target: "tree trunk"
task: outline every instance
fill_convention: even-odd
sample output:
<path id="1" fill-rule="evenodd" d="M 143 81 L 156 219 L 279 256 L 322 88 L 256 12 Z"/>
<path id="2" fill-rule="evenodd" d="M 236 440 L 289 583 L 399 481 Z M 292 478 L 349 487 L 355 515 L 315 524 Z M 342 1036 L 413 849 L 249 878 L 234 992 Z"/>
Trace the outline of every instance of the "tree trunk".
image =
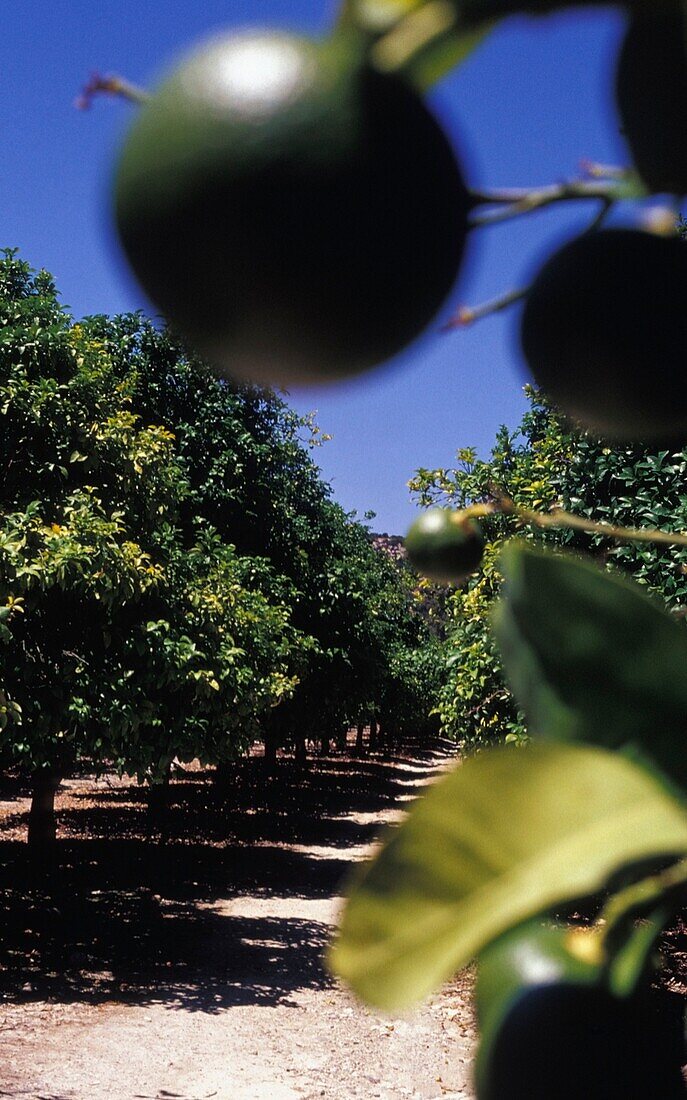
<path id="1" fill-rule="evenodd" d="M 36 773 L 33 778 L 32 789 L 32 796 L 28 827 L 28 845 L 35 849 L 46 849 L 54 845 L 56 837 L 55 796 L 62 778 L 46 771 Z"/>
<path id="2" fill-rule="evenodd" d="M 226 795 L 229 790 L 233 785 L 236 777 L 236 769 L 234 761 L 222 761 L 216 765 L 213 779 L 214 785 L 220 796 Z"/>
<path id="3" fill-rule="evenodd" d="M 369 747 L 370 751 L 376 751 L 378 744 L 378 727 L 376 718 L 373 717 L 370 722 L 370 726 Z"/>
<path id="4" fill-rule="evenodd" d="M 307 765 L 307 757 L 305 735 L 299 735 L 294 738 L 295 759 L 296 765 L 300 768 L 305 768 Z"/>
<path id="5" fill-rule="evenodd" d="M 357 756 L 362 756 L 364 753 L 364 723 L 360 722 L 357 724 L 356 735 L 355 752 Z"/>
<path id="6" fill-rule="evenodd" d="M 276 769 L 277 763 L 278 735 L 271 731 L 266 731 L 264 741 L 264 758 L 265 770 L 271 775 Z"/>
<path id="7" fill-rule="evenodd" d="M 171 762 L 165 776 L 159 781 L 150 786 L 148 796 L 148 813 L 149 831 L 157 831 L 163 839 L 168 835 L 169 824 L 170 782 L 171 768 Z"/>

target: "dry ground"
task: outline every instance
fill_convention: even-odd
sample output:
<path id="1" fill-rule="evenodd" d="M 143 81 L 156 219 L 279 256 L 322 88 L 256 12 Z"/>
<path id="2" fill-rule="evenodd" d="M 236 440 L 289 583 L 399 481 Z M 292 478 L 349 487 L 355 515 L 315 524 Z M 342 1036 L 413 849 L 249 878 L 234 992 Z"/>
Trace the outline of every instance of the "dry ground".
<path id="1" fill-rule="evenodd" d="M 0 1096 L 58 1100 L 202 1100 L 291 1100 L 324 1097 L 330 1100 L 471 1097 L 469 1077 L 474 1041 L 468 978 L 440 992 L 422 1009 L 403 1019 L 382 1018 L 364 1009 L 328 975 L 321 960 L 341 903 L 341 882 L 383 824 L 396 820 L 406 804 L 446 761 L 440 750 L 355 762 L 335 757 L 317 762 L 305 780 L 284 760 L 278 777 L 265 781 L 258 759 L 243 762 L 221 797 L 203 772 L 191 772 L 174 782 L 166 836 L 146 836 L 145 795 L 136 786 L 111 778 L 70 780 L 59 797 L 60 829 L 56 865 L 44 872 L 31 867 L 22 840 L 27 793 L 12 787 L 0 791 L 0 858 L 3 868 L 0 920 L 4 929 L 0 959 Z"/>

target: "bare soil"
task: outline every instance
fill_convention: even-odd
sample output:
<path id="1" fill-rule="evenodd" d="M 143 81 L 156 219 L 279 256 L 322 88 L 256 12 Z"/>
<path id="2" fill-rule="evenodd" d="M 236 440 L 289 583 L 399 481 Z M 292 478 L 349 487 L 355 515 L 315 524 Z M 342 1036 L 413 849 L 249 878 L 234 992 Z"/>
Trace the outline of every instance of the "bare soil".
<path id="1" fill-rule="evenodd" d="M 240 763 L 222 792 L 198 769 L 172 781 L 170 811 L 151 836 L 144 791 L 124 779 L 87 777 L 65 783 L 59 797 L 59 840 L 51 866 L 33 865 L 23 841 L 28 805 L 25 791 L 10 783 L 0 790 L 0 926 L 3 930 L 0 951 L 0 1096 L 56 1100 L 266 1100 L 384 1098 L 471 1098 L 470 1065 L 475 1043 L 467 974 L 413 1014 L 400 1019 L 381 1017 L 359 1005 L 325 970 L 322 953 L 335 927 L 344 881 L 356 861 L 365 858 L 380 827 L 397 821 L 406 805 L 447 761 L 441 749 L 354 761 L 340 757 L 321 759 L 305 775 L 283 760 L 275 777 L 266 779 L 258 758 Z"/>

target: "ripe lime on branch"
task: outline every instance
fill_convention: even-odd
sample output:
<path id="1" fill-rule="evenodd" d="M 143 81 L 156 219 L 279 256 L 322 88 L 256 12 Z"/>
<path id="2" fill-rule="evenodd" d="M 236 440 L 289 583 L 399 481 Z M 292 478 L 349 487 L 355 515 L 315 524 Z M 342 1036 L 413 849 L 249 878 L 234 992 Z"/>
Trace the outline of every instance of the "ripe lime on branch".
<path id="1" fill-rule="evenodd" d="M 479 525 L 467 511 L 456 511 L 435 507 L 427 510 L 412 524 L 405 538 L 405 546 L 410 564 L 418 571 L 430 579 L 442 583 L 460 582 L 477 568 L 482 558 L 484 543 Z"/>
<path id="2" fill-rule="evenodd" d="M 559 925 L 534 922 L 516 928 L 493 943 L 480 957 L 475 999 L 482 1037 L 474 1072 L 477 1100 L 608 1100 L 612 1097 L 639 1100 L 652 1096 L 668 1100 L 685 1096 L 680 1068 L 683 1050 L 681 1018 L 672 1001 L 680 1007 L 680 999 L 641 986 L 626 996 L 615 996 L 606 985 L 603 967 L 594 958 L 594 932 L 583 929 L 571 930 Z"/>
<path id="3" fill-rule="evenodd" d="M 536 382 L 565 413 L 601 436 L 621 440 L 684 443 L 687 438 L 687 388 L 685 384 L 685 350 L 687 346 L 687 246 L 677 237 L 667 238 L 636 230 L 612 229 L 586 234 L 566 244 L 547 261 L 528 292 L 522 325 L 522 348 Z"/>
<path id="4" fill-rule="evenodd" d="M 461 173 L 446 137 L 414 89 L 399 75 L 378 72 L 368 63 L 359 39 L 342 34 L 322 43 L 269 30 L 219 36 L 193 53 L 144 104 L 125 143 L 116 177 L 116 222 L 126 256 L 146 292 L 184 337 L 222 371 L 268 384 L 329 380 L 363 371 L 393 356 L 419 334 L 437 312 L 455 279 L 464 249 L 469 201 Z"/>
<path id="5" fill-rule="evenodd" d="M 616 80 L 619 112 L 635 166 L 648 187 L 655 192 L 687 193 L 687 135 L 685 124 L 687 109 L 687 11 L 681 0 L 663 0 L 650 7 L 642 8 L 632 17 L 621 51 Z"/>

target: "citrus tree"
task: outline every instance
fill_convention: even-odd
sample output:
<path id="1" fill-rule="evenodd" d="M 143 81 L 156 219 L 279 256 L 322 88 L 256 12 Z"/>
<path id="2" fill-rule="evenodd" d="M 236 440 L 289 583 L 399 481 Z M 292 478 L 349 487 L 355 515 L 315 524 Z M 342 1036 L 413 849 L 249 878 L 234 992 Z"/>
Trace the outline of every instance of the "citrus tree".
<path id="1" fill-rule="evenodd" d="M 280 745 L 293 746 L 302 761 L 306 739 L 326 744 L 353 724 L 380 715 L 386 680 L 400 650 L 407 651 L 407 661 L 426 633 L 416 610 L 411 575 L 374 547 L 369 530 L 334 502 L 312 455 L 323 437 L 312 417 L 298 417 L 274 391 L 219 379 L 173 335 L 136 313 L 128 316 L 87 318 L 81 326 L 106 349 L 115 374 L 128 382 L 132 413 L 145 422 L 154 422 L 174 434 L 176 459 L 187 481 L 178 521 L 187 528 L 199 515 L 254 564 L 254 580 L 265 594 L 289 605 L 291 622 L 301 633 L 297 682 L 288 700 L 265 716 L 262 730 L 270 757 Z M 429 691 L 424 697 L 425 712 L 431 708 Z M 260 569 L 260 561 L 269 562 L 270 569 Z"/>
<path id="2" fill-rule="evenodd" d="M 34 784 L 29 840 L 41 842 L 54 835 L 53 799 L 58 781 L 84 756 L 154 780 L 163 777 L 173 757 L 214 762 L 235 756 L 256 737 L 262 716 L 293 692 L 303 642 L 267 563 L 239 557 L 232 546 L 197 509 L 185 523 L 182 516 L 192 490 L 170 429 L 143 420 L 131 404 L 138 380 L 131 361 L 126 373 L 116 369 L 103 343 L 81 325 L 75 325 L 60 305 L 50 277 L 7 253 L 0 264 L 0 642 L 1 755 L 4 766 L 18 766 Z"/>
<path id="3" fill-rule="evenodd" d="M 687 331 L 687 253 L 670 212 L 648 228 L 604 224 L 618 202 L 687 192 L 685 5 L 682 0 L 624 0 L 628 28 L 616 67 L 617 108 L 634 163 L 630 170 L 594 167 L 585 178 L 529 190 L 472 190 L 459 160 L 423 100 L 423 91 L 478 44 L 495 21 L 515 13 L 542 17 L 568 0 L 345 0 L 332 34 L 317 42 L 274 30 L 221 35 L 194 51 L 150 96 L 114 79 L 104 84 L 141 105 L 118 162 L 115 207 L 118 232 L 131 266 L 152 300 L 221 373 L 284 382 L 362 372 L 406 345 L 434 315 L 460 267 L 469 232 L 561 201 L 594 200 L 598 207 L 587 231 L 554 252 L 526 290 L 458 316 L 461 323 L 524 298 L 520 341 L 534 381 L 563 413 L 608 441 L 644 444 L 671 455 L 687 436 L 687 391 L 682 383 Z M 479 1099 L 683 1095 L 680 1030 L 656 1024 L 654 947 L 661 930 L 684 898 L 687 880 L 687 763 L 683 743 L 687 709 L 686 628 L 642 588 L 570 553 L 552 553 L 515 539 L 504 546 L 497 568 L 505 583 L 494 619 L 494 637 L 532 742 L 521 752 L 504 747 L 481 752 L 443 779 L 418 803 L 353 888 L 331 964 L 367 1001 L 389 1009 L 404 1008 L 477 955 L 481 1046 L 475 1078 Z M 479 519 L 502 514 L 538 528 L 567 527 L 615 539 L 687 545 L 684 533 L 606 526 L 558 507 L 548 513 L 521 506 L 498 489 L 466 509 L 426 513 L 408 535 L 410 557 L 430 578 L 460 580 L 475 569 L 484 547 Z M 556 919 L 562 907 L 591 896 L 600 898 L 597 921 L 581 934 Z"/>
<path id="4" fill-rule="evenodd" d="M 410 576 L 374 549 L 369 532 L 333 502 L 306 445 L 320 435 L 312 420 L 297 417 L 272 391 L 230 385 L 212 376 L 177 340 L 138 315 L 87 318 L 76 325 L 60 305 L 50 277 L 7 253 L 0 269 L 0 393 L 3 419 L 1 512 L 0 675 L 3 762 L 30 775 L 34 790 L 30 838 L 54 835 L 53 801 L 57 783 L 81 757 L 134 773 L 151 783 L 163 779 L 174 757 L 220 764 L 231 761 L 259 736 L 272 752 L 278 744 L 295 745 L 303 755 L 306 736 L 327 740 L 380 710 L 390 678 L 403 691 L 405 669 L 422 634 L 423 622 L 414 615 Z"/>
<path id="5" fill-rule="evenodd" d="M 481 520 L 484 542 L 482 565 L 462 586 L 453 588 L 449 597 L 450 626 L 441 657 L 447 668 L 438 690 L 437 709 L 444 733 L 469 750 L 502 740 L 514 742 L 525 736 L 522 715 L 507 682 L 491 629 L 491 617 L 503 581 L 497 564 L 505 540 L 518 534 L 541 544 L 575 549 L 593 556 L 600 565 L 629 574 L 653 591 L 676 615 L 681 615 L 687 588 L 685 577 L 685 547 L 664 542 L 619 542 L 608 534 L 608 528 L 660 525 L 664 532 L 684 530 L 687 526 L 684 490 L 686 452 L 633 443 L 613 444 L 582 431 L 556 411 L 539 391 L 526 387 L 530 408 L 514 431 L 500 428 L 489 459 L 479 461 L 472 449 L 461 449 L 455 469 L 418 470 L 410 485 L 422 506 L 463 509 L 491 500 L 497 489 L 524 513 L 562 509 L 590 522 L 590 530 L 548 525 L 524 527 L 516 512 L 498 512 Z"/>
<path id="6" fill-rule="evenodd" d="M 534 540 L 561 543 L 565 537 L 561 530 L 523 529 L 514 515 L 497 512 L 481 520 L 481 540 L 475 545 L 482 564 L 461 584 L 448 589 L 446 616 L 450 623 L 440 657 L 445 669 L 437 691 L 435 704 L 443 733 L 468 751 L 503 740 L 519 743 L 525 735 L 523 718 L 505 676 L 497 645 L 491 631 L 491 614 L 502 584 L 498 561 L 505 542 L 519 531 Z M 515 431 L 500 428 L 489 459 L 480 461 L 471 447 L 458 450 L 456 467 L 417 471 L 409 485 L 419 504 L 428 509 L 423 523 L 439 517 L 445 525 L 454 509 L 465 515 L 470 506 L 491 501 L 495 486 L 520 508 L 546 510 L 558 500 L 554 478 L 568 465 L 574 452 L 575 437 L 534 390 L 528 390 L 532 406 Z M 449 548 L 453 545 L 452 525 L 446 525 Z M 422 524 L 415 528 L 422 535 Z"/>

